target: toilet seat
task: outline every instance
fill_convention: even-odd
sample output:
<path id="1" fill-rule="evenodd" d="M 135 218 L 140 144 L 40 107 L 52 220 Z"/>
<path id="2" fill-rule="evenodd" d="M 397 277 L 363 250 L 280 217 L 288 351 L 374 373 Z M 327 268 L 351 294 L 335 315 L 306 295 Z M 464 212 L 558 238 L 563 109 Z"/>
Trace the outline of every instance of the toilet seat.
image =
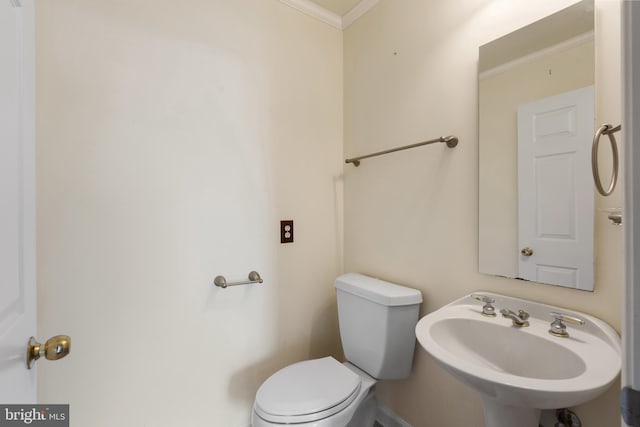
<path id="1" fill-rule="evenodd" d="M 280 424 L 289 424 L 310 422 L 329 417 L 348 407 L 358 395 L 361 387 L 361 377 L 331 357 L 324 358 L 304 361 L 286 367 L 277 372 L 264 382 L 257 392 L 254 408 L 257 415 L 268 422 Z"/>

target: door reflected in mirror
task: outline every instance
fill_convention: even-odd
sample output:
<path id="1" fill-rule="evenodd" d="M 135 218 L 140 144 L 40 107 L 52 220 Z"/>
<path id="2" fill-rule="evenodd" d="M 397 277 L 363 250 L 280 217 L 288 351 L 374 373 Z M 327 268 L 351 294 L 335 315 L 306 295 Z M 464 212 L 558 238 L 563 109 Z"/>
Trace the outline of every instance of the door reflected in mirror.
<path id="1" fill-rule="evenodd" d="M 479 65 L 479 272 L 586 290 L 593 290 L 593 234 L 594 194 L 590 169 L 590 152 L 594 129 L 594 88 L 595 77 L 593 1 L 583 1 L 481 47 Z"/>

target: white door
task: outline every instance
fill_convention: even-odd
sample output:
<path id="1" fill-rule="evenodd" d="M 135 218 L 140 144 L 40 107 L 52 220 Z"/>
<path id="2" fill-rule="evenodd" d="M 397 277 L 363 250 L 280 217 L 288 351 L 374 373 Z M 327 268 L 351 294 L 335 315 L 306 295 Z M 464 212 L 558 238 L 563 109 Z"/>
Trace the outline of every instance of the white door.
<path id="1" fill-rule="evenodd" d="M 0 403 L 36 403 L 35 369 L 28 370 L 26 366 L 26 348 L 29 337 L 35 334 L 36 323 L 35 304 L 35 199 L 34 106 L 34 55 L 33 4 L 31 0 L 0 0 Z"/>
<path id="2" fill-rule="evenodd" d="M 594 128 L 594 87 L 586 87 L 522 105 L 518 108 L 518 162 L 519 226 L 519 277 L 527 280 L 587 290 L 593 290 L 593 241 L 594 195 L 590 165 L 590 154 Z"/>

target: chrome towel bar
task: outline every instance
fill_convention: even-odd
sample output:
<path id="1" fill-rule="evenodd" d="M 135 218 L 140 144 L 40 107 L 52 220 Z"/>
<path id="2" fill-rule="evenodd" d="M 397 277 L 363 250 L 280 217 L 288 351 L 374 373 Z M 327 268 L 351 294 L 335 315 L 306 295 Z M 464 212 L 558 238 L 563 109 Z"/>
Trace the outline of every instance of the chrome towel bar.
<path id="1" fill-rule="evenodd" d="M 621 125 L 613 127 L 611 124 L 604 124 L 597 129 L 594 137 L 592 147 L 592 171 L 595 185 L 599 193 L 603 196 L 609 196 L 615 188 L 617 182 L 619 169 L 619 161 L 618 150 L 616 140 L 613 134 L 621 130 Z M 598 163 L 598 148 L 601 135 L 607 135 L 610 141 L 613 160 L 612 176 L 608 188 L 605 190 L 600 179 Z"/>
<path id="2" fill-rule="evenodd" d="M 215 277 L 214 281 L 214 285 L 222 288 L 226 288 L 230 286 L 234 286 L 250 284 L 259 283 L 263 283 L 263 280 L 258 272 L 252 270 L 248 275 L 248 281 L 244 281 L 228 283 L 224 276 L 220 275 Z"/>
<path id="3" fill-rule="evenodd" d="M 458 143 L 458 139 L 456 136 L 452 136 L 442 137 L 434 139 L 401 147 L 386 150 L 370 154 L 352 158 L 346 159 L 344 163 L 353 163 L 357 168 L 360 164 L 360 160 L 372 157 L 391 153 L 399 151 L 439 142 L 444 143 L 450 148 L 456 147 Z"/>

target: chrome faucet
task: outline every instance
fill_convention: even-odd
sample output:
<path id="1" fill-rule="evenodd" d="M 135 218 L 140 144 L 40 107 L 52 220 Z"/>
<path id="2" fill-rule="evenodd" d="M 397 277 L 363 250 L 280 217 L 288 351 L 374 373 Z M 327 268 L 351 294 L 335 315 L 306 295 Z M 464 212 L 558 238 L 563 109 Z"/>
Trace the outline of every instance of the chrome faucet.
<path id="1" fill-rule="evenodd" d="M 521 327 L 525 327 L 529 326 L 528 318 L 531 315 L 523 310 L 518 310 L 518 314 L 508 309 L 501 309 L 500 311 L 503 317 L 507 318 L 512 320 L 512 325 L 519 328 Z"/>

